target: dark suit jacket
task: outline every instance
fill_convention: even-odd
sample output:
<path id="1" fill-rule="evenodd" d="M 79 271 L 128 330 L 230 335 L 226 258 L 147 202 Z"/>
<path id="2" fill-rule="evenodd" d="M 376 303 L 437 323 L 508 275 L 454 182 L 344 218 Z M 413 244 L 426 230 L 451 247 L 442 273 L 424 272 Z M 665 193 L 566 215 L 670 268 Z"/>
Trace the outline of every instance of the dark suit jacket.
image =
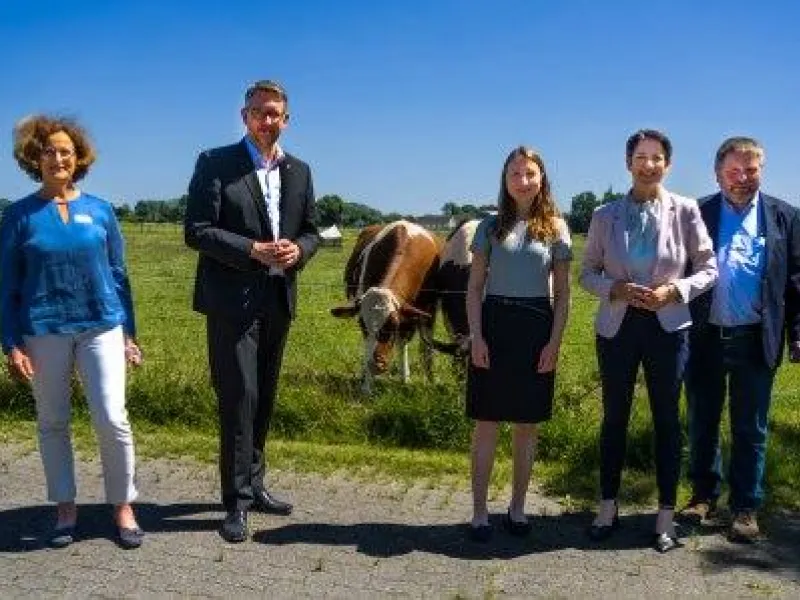
<path id="1" fill-rule="evenodd" d="M 765 233 L 766 257 L 762 287 L 762 331 L 764 359 L 771 368 L 776 368 L 781 362 L 785 341 L 792 343 L 800 341 L 800 211 L 783 201 L 761 193 L 760 198 Z M 701 213 L 713 243 L 715 252 L 718 252 L 718 237 L 722 198 L 722 194 L 718 193 L 699 200 Z M 691 303 L 693 322 L 701 326 L 708 322 L 713 290 L 704 293 Z"/>
<path id="2" fill-rule="evenodd" d="M 207 315 L 239 322 L 251 321 L 268 307 L 264 307 L 268 269 L 249 256 L 253 241 L 272 241 L 273 237 L 268 214 L 253 162 L 245 143 L 241 143 L 209 150 L 200 153 L 189 187 L 184 229 L 186 244 L 200 253 L 198 262 L 193 304 L 194 310 Z M 296 305 L 296 274 L 318 249 L 319 237 L 314 221 L 315 217 L 313 183 L 308 165 L 287 153 L 280 164 L 281 193 L 279 201 L 280 217 L 280 237 L 294 241 L 301 248 L 301 257 L 297 264 L 285 272 L 286 299 L 289 312 L 294 317 Z"/>

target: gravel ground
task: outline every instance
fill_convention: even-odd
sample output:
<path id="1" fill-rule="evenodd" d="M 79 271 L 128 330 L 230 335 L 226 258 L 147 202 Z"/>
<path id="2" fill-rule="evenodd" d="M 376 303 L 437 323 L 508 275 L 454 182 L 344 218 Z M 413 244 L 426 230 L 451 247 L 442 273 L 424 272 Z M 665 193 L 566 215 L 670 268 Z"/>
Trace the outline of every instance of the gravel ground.
<path id="1" fill-rule="evenodd" d="M 272 489 L 295 502 L 295 511 L 289 518 L 251 514 L 251 540 L 239 545 L 228 545 L 216 534 L 222 518 L 217 499 L 216 467 L 187 460 L 147 460 L 139 463 L 139 521 L 148 534 L 143 548 L 128 552 L 115 546 L 109 508 L 103 504 L 101 470 L 96 460 L 81 460 L 78 465 L 80 514 L 78 541 L 66 550 L 47 549 L 45 542 L 54 512 L 44 501 L 43 473 L 38 455 L 17 445 L 0 444 L 0 598 L 67 597 L 120 598 L 161 597 L 378 598 L 687 597 L 800 597 L 800 514 L 775 515 L 762 525 L 769 535 L 765 541 L 751 546 L 731 545 L 718 530 L 695 532 L 685 538 L 685 547 L 662 556 L 648 546 L 653 514 L 622 514 L 622 529 L 604 546 L 592 544 L 584 533 L 592 515 L 567 512 L 555 501 L 531 493 L 527 509 L 535 526 L 531 536 L 522 540 L 508 536 L 499 526 L 506 499 L 493 502 L 495 533 L 489 545 L 465 542 L 464 525 L 471 511 L 468 491 L 385 482 L 367 483 L 344 477 L 285 472 L 272 473 Z"/>

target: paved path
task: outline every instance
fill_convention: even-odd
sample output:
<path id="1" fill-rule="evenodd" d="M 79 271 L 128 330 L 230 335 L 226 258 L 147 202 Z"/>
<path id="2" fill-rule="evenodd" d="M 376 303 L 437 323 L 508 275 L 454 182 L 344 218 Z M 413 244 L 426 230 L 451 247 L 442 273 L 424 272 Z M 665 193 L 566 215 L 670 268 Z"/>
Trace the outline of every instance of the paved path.
<path id="1" fill-rule="evenodd" d="M 42 543 L 52 520 L 52 509 L 43 504 L 43 476 L 38 456 L 17 446 L 0 444 L 0 598 L 92 597 L 97 598 L 143 597 L 400 598 L 629 597 L 800 597 L 800 516 L 784 515 L 769 522 L 770 541 L 751 547 L 731 545 L 718 532 L 688 537 L 686 547 L 663 556 L 649 549 L 647 534 L 653 515 L 623 516 L 623 529 L 605 548 L 592 545 L 582 533 L 591 518 L 588 514 L 566 514 L 556 502 L 533 496 L 528 507 L 534 523 L 534 533 L 526 540 L 513 539 L 498 530 L 492 543 L 486 547 L 464 541 L 462 524 L 470 512 L 467 492 L 415 487 L 397 483 L 368 484 L 343 478 L 282 472 L 274 475 L 274 488 L 291 497 L 297 506 L 292 517 L 251 515 L 252 541 L 237 545 L 224 544 L 216 533 L 220 520 L 216 499 L 215 467 L 188 461 L 145 461 L 140 464 L 140 522 L 149 533 L 144 546 L 136 551 L 122 551 L 111 541 L 110 510 L 102 504 L 102 489 L 99 465 L 94 460 L 79 463 L 81 540 L 66 550 L 47 550 Z M 501 512 L 505 502 L 498 500 L 492 508 Z"/>

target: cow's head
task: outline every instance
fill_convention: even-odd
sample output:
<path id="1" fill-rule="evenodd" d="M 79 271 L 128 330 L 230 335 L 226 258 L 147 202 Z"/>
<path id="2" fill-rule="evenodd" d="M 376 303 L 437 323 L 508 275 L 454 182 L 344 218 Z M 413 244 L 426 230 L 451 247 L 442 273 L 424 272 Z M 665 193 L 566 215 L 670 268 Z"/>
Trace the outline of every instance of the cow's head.
<path id="1" fill-rule="evenodd" d="M 366 344 L 365 353 L 366 365 L 373 374 L 385 372 L 390 362 L 392 351 L 402 328 L 422 319 L 432 319 L 431 315 L 399 300 L 391 290 L 379 287 L 371 287 L 361 297 L 348 304 L 331 309 L 331 314 L 336 317 L 347 318 L 357 316 Z"/>

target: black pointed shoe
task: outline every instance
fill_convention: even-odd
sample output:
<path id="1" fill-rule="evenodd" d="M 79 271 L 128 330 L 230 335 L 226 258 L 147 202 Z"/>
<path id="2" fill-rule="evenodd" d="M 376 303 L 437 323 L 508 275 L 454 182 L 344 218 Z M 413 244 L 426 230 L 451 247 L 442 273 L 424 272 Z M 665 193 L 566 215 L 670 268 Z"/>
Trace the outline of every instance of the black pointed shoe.
<path id="1" fill-rule="evenodd" d="M 143 530 L 137 526 L 132 528 L 127 528 L 118 526 L 116 540 L 119 546 L 124 549 L 134 549 L 138 548 L 142 545 L 145 535 Z"/>
<path id="2" fill-rule="evenodd" d="M 280 515 L 290 515 L 294 509 L 291 503 L 278 499 L 265 489 L 255 489 L 254 494 L 253 503 L 251 509 L 259 512 Z"/>
<path id="3" fill-rule="evenodd" d="M 663 554 L 682 546 L 676 535 L 667 533 L 655 533 L 654 535 L 653 546 L 656 551 Z"/>
<path id="4" fill-rule="evenodd" d="M 57 527 L 53 529 L 48 539 L 49 546 L 53 548 L 64 548 L 72 544 L 75 539 L 75 525 L 66 525 L 68 526 Z"/>
<path id="5" fill-rule="evenodd" d="M 620 526 L 619 515 L 617 510 L 610 525 L 594 524 L 594 523 L 588 528 L 587 533 L 588 537 L 593 541 L 600 542 L 609 539 Z"/>
<path id="6" fill-rule="evenodd" d="M 245 541 L 248 535 L 247 518 L 247 512 L 240 510 L 228 511 L 221 527 L 220 532 L 221 537 L 226 541 L 230 543 L 239 543 Z"/>
<path id="7" fill-rule="evenodd" d="M 489 524 L 473 525 L 469 523 L 467 531 L 467 536 L 469 540 L 478 543 L 486 543 L 491 540 L 493 533 L 493 527 Z"/>
<path id="8" fill-rule="evenodd" d="M 532 526 L 527 517 L 525 521 L 518 521 L 512 520 L 510 510 L 503 516 L 502 523 L 504 528 L 510 535 L 518 537 L 525 537 L 531 532 Z"/>

